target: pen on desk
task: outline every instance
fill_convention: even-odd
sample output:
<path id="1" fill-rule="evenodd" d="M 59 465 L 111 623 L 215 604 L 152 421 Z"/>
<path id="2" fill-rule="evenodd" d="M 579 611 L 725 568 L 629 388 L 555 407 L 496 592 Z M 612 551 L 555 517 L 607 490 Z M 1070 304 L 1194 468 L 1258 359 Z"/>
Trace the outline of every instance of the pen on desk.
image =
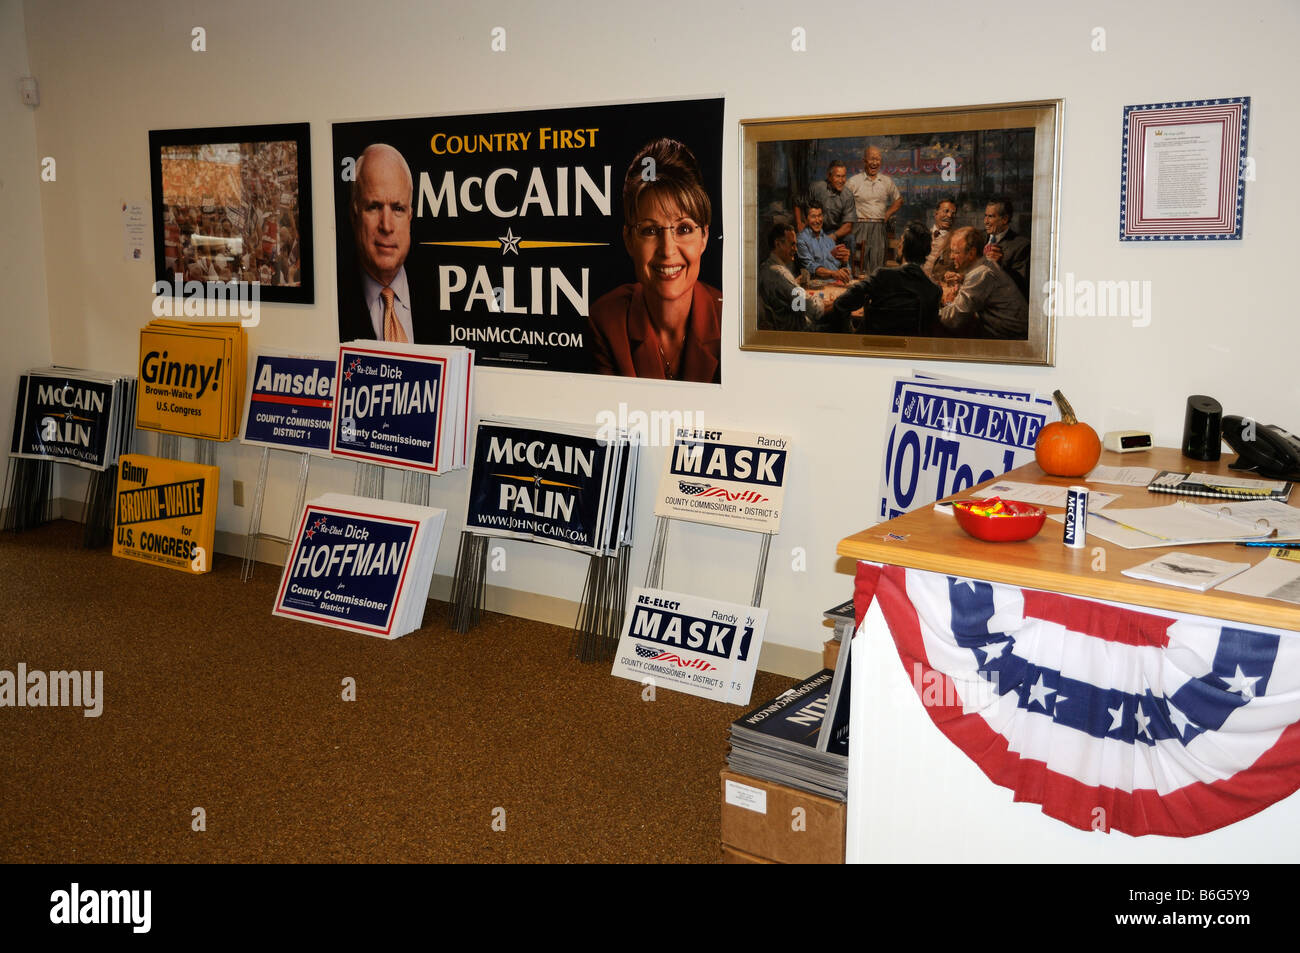
<path id="1" fill-rule="evenodd" d="M 1300 542 L 1280 542 L 1264 540 L 1254 541 L 1239 542 L 1235 545 L 1247 547 L 1259 547 L 1289 549 L 1300 549 Z"/>

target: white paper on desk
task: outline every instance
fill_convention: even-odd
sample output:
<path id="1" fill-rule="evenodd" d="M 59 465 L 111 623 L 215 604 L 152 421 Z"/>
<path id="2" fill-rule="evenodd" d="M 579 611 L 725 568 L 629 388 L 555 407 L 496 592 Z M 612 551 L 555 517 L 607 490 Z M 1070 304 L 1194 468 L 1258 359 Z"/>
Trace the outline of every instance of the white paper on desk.
<path id="1" fill-rule="evenodd" d="M 1098 465 L 1083 478 L 1083 482 L 1146 487 L 1159 471 L 1155 468 L 1134 466 L 1116 467 Z"/>
<path id="2" fill-rule="evenodd" d="M 1205 512 L 1195 505 L 1179 501 L 1168 506 L 1131 509 L 1108 509 L 1104 514 L 1090 512 L 1086 527 L 1087 533 L 1129 549 L 1264 539 L 1272 531 L 1260 532 L 1255 525 L 1229 517 Z M 1063 523 L 1064 515 L 1054 514 L 1050 518 Z"/>
<path id="3" fill-rule="evenodd" d="M 998 497 L 1041 506 L 1066 507 L 1068 488 L 1050 485 L 1034 484 L 1015 481 L 998 481 L 971 494 L 978 498 Z M 1119 494 L 1108 493 L 1090 489 L 1088 506 L 1089 512 L 1101 509 L 1114 500 L 1119 498 Z"/>
<path id="4" fill-rule="evenodd" d="M 1199 509 L 1228 516 L 1253 524 L 1262 529 L 1271 528 L 1277 530 L 1276 540 L 1300 540 L 1300 508 L 1275 500 L 1254 500 L 1252 501 L 1223 501 L 1215 503 L 1193 504 Z"/>
<path id="5" fill-rule="evenodd" d="M 1087 537 L 1095 537 L 1115 544 L 1127 549 L 1135 549 L 1175 545 L 1171 542 L 1159 539 L 1146 533 L 1109 522 L 1100 514 L 1089 513 L 1085 530 Z M 1049 514 L 1048 518 L 1058 523 L 1063 523 L 1065 518 L 1064 514 Z"/>
<path id="6" fill-rule="evenodd" d="M 1187 553 L 1175 552 L 1160 556 L 1146 563 L 1121 571 L 1125 576 L 1204 592 L 1251 568 L 1250 562 L 1230 562 Z"/>
<path id="7" fill-rule="evenodd" d="M 1300 605 L 1300 562 L 1269 556 L 1247 571 L 1220 585 L 1219 590 L 1246 595 L 1275 599 Z"/>

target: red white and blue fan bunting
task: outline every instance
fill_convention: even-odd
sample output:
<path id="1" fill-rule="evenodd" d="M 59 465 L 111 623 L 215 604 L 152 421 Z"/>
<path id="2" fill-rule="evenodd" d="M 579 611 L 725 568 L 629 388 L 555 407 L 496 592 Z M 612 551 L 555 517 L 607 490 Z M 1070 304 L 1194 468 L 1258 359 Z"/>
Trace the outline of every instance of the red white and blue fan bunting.
<path id="1" fill-rule="evenodd" d="M 859 623 L 873 597 L 878 600 L 907 674 L 934 723 L 996 783 L 1014 790 L 1016 800 L 1039 803 L 1045 813 L 1080 829 L 1095 829 L 1101 816 L 1106 828 L 1136 835 L 1194 836 L 1240 821 L 1300 789 L 1300 637 L 1177 614 L 1157 615 L 1127 607 L 933 573 L 861 563 L 855 597 Z"/>

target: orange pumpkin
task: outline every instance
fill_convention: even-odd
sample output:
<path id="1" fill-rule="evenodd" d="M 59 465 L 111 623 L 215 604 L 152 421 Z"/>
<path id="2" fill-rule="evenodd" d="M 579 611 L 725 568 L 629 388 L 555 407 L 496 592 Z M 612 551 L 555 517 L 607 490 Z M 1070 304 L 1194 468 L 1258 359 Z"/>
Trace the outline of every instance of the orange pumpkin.
<path id="1" fill-rule="evenodd" d="M 1097 464 L 1101 453 L 1101 443 L 1095 430 L 1087 424 L 1078 421 L 1071 406 L 1058 389 L 1052 394 L 1061 411 L 1061 421 L 1047 424 L 1040 430 L 1035 447 L 1036 460 L 1045 473 L 1056 476 L 1077 477 L 1085 475 Z"/>

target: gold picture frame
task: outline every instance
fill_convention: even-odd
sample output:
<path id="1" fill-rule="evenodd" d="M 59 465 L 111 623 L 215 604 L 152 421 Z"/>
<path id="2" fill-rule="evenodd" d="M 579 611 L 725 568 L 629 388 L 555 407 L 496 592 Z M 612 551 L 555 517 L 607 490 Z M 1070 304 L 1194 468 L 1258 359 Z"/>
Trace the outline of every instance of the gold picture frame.
<path id="1" fill-rule="evenodd" d="M 1055 327 L 1045 290 L 1055 281 L 1063 99 L 963 107 L 904 110 L 847 115 L 742 120 L 742 350 L 1018 364 L 1053 365 Z M 1023 337 L 997 338 L 985 325 L 969 323 L 958 332 L 933 322 L 928 333 L 900 334 L 872 333 L 869 317 L 862 318 L 862 328 L 827 331 L 810 320 L 793 329 L 790 321 L 778 322 L 759 294 L 759 275 L 769 254 L 769 240 L 786 219 L 799 233 L 805 225 L 802 210 L 817 180 L 826 178 L 832 160 L 844 161 L 849 184 L 856 170 L 864 175 L 867 147 L 879 149 L 882 161 L 873 184 L 882 172 L 893 180 L 902 203 L 888 228 L 884 257 L 898 257 L 897 245 L 904 226 L 912 220 L 933 228 L 935 205 L 944 197 L 958 206 L 952 228 L 982 225 L 989 198 L 1005 199 L 1013 206 L 1012 225 L 1028 239 L 1029 261 L 1018 283 L 1027 305 L 1028 321 Z M 840 283 L 818 288 L 815 281 L 811 292 L 823 301 L 839 294 Z M 854 246 L 853 279 L 872 263 Z M 880 241 L 868 234 L 861 245 Z"/>

